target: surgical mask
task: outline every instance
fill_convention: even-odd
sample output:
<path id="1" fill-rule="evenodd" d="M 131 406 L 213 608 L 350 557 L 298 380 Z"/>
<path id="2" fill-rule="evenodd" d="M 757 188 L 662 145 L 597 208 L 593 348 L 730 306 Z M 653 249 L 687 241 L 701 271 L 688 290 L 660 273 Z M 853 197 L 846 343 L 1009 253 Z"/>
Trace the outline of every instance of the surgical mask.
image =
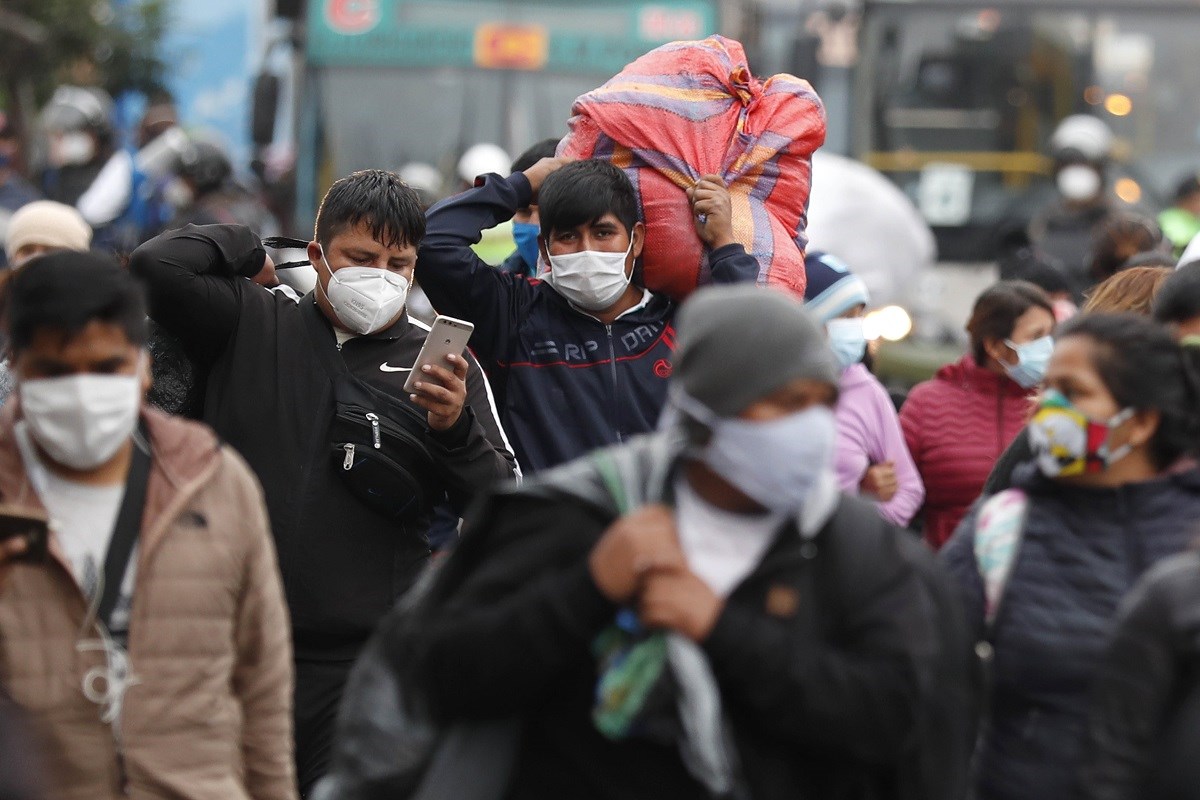
<path id="1" fill-rule="evenodd" d="M 586 251 L 549 257 L 550 271 L 541 277 L 573 305 L 587 311 L 601 311 L 613 305 L 625 291 L 631 281 L 631 275 L 626 275 L 626 262 L 634 241 L 631 236 L 629 247 L 624 253 L 597 251 Z"/>
<path id="2" fill-rule="evenodd" d="M 1046 336 L 1020 345 L 1006 339 L 1006 344 L 1015 351 L 1019 361 L 1014 365 L 1003 362 L 1001 364 L 1011 379 L 1023 388 L 1030 389 L 1041 383 L 1045 376 L 1046 370 L 1054 348 L 1054 341 L 1052 336 Z"/>
<path id="3" fill-rule="evenodd" d="M 1100 194 L 1102 187 L 1102 178 L 1098 171 L 1092 167 L 1082 164 L 1068 165 L 1060 170 L 1055 178 L 1058 190 L 1063 197 L 1070 201 L 1081 202 L 1094 199 Z"/>
<path id="4" fill-rule="evenodd" d="M 33 439 L 54 462 L 79 471 L 92 470 L 108 462 L 134 432 L 142 399 L 141 366 L 135 375 L 83 374 L 22 381 L 19 388 L 21 411 Z"/>
<path id="5" fill-rule="evenodd" d="M 1112 450 L 1109 443 L 1112 432 L 1134 415 L 1134 408 L 1125 408 L 1107 421 L 1099 422 L 1090 419 L 1057 390 L 1048 390 L 1030 424 L 1030 441 L 1038 467 L 1047 477 L 1054 478 L 1102 472 L 1134 449 L 1129 443 Z"/>
<path id="6" fill-rule="evenodd" d="M 51 160 L 55 166 L 69 166 L 88 164 L 95 155 L 96 150 L 95 143 L 90 135 L 81 131 L 72 131 L 61 134 L 51 145 Z"/>
<path id="7" fill-rule="evenodd" d="M 385 269 L 373 267 L 351 266 L 343 267 L 335 272 L 331 270 L 326 262 L 325 267 L 331 274 L 325 293 L 338 319 L 350 330 L 361 335 L 367 335 L 383 329 L 400 313 L 406 303 L 409 283 L 403 276 Z"/>
<path id="8" fill-rule="evenodd" d="M 512 222 L 512 234 L 518 252 L 532 274 L 537 269 L 539 252 L 538 239 L 540 229 L 538 225 L 524 222 Z"/>
<path id="9" fill-rule="evenodd" d="M 800 511 L 822 475 L 832 469 L 836 437 L 836 423 L 834 412 L 826 406 L 818 405 L 769 421 L 751 421 L 738 418 L 722 418 L 686 395 L 675 395 L 671 401 L 679 411 L 696 419 L 711 430 L 709 441 L 694 454 L 716 473 L 744 494 L 771 512 L 789 514 Z"/>
<path id="10" fill-rule="evenodd" d="M 836 358 L 842 371 L 860 362 L 865 354 L 866 346 L 866 339 L 864 329 L 864 320 L 860 318 L 837 318 L 826 323 L 826 328 L 828 335 L 828 343 Z"/>

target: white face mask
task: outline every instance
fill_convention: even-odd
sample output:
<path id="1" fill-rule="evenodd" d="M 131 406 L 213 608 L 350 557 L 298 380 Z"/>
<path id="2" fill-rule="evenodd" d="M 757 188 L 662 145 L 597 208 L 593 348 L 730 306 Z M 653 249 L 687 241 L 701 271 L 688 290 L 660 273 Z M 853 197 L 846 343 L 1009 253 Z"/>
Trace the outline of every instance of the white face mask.
<path id="1" fill-rule="evenodd" d="M 400 314 L 406 303 L 409 283 L 403 276 L 382 268 L 354 266 L 343 267 L 335 272 L 330 270 L 327 261 L 325 265 L 331 277 L 325 290 L 326 295 L 340 322 L 350 330 L 361 335 L 367 335 L 381 330 Z"/>
<path id="2" fill-rule="evenodd" d="M 1102 187 L 1102 179 L 1100 175 L 1094 168 L 1082 164 L 1068 165 L 1060 170 L 1056 178 L 1056 183 L 1061 196 L 1070 201 L 1080 202 L 1094 199 L 1100 194 Z"/>
<path id="3" fill-rule="evenodd" d="M 79 471 L 92 470 L 108 462 L 131 436 L 135 428 L 142 399 L 140 367 L 135 375 L 83 374 L 52 378 L 22 381 L 19 386 L 21 410 L 32 438 L 54 462 Z"/>
<path id="4" fill-rule="evenodd" d="M 748 497 L 772 512 L 789 514 L 799 512 L 817 485 L 822 474 L 832 470 L 837 428 L 834 410 L 820 404 L 765 422 L 719 417 L 700 403 L 682 393 L 674 394 L 659 428 L 675 424 L 681 412 L 710 428 L 711 436 L 706 444 L 694 454 L 716 473 Z"/>
<path id="5" fill-rule="evenodd" d="M 623 295 L 631 280 L 631 273 L 626 275 L 626 261 L 634 243 L 631 235 L 629 246 L 625 252 L 619 253 L 589 250 L 565 255 L 549 256 L 551 270 L 541 277 L 572 304 L 587 311 L 601 311 L 613 305 Z"/>
<path id="6" fill-rule="evenodd" d="M 50 159 L 54 166 L 60 167 L 87 164 L 95 155 L 96 150 L 95 143 L 90 135 L 81 131 L 70 131 L 63 134 L 51 143 Z"/>

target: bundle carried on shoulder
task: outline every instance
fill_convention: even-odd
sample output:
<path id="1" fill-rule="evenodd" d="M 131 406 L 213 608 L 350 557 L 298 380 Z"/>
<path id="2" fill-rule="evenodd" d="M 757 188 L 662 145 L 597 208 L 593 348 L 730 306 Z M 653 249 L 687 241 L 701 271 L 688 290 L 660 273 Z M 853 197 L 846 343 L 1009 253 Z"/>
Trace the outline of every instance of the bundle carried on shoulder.
<path id="1" fill-rule="evenodd" d="M 734 235 L 760 263 L 759 283 L 782 286 L 802 296 L 805 286 L 804 255 L 812 154 L 824 141 L 826 126 L 823 105 L 808 82 L 784 73 L 762 81 L 751 74 L 741 44 L 718 35 L 701 41 L 676 42 L 657 48 L 635 61 L 601 87 L 576 99 L 569 134 L 558 148 L 561 156 L 604 159 L 625 170 L 637 191 L 647 235 L 643 257 L 645 287 L 681 299 L 710 280 L 707 252 L 697 235 L 686 192 L 703 174 L 723 175 L 731 193 Z"/>

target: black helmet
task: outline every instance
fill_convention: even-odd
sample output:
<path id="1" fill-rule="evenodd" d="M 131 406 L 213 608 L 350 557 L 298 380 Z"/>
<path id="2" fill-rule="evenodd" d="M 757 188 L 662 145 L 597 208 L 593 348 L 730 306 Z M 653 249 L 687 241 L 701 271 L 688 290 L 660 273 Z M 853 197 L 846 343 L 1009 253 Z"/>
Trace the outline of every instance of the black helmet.
<path id="1" fill-rule="evenodd" d="M 192 140 L 180 155 L 179 175 L 192 183 L 198 193 L 204 193 L 221 187 L 232 174 L 232 166 L 230 160 L 221 147 L 206 141 Z"/>

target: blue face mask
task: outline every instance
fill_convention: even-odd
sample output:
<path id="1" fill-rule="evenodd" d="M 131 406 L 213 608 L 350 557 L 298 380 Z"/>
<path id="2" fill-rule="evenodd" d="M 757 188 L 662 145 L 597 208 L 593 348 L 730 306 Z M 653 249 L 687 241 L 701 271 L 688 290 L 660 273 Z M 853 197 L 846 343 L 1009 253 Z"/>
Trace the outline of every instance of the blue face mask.
<path id="1" fill-rule="evenodd" d="M 529 269 L 529 274 L 534 274 L 537 268 L 539 249 L 538 244 L 539 226 L 529 223 L 513 221 L 512 226 L 512 235 L 519 254 Z"/>
<path id="2" fill-rule="evenodd" d="M 1001 362 L 1009 377 L 1023 388 L 1030 389 L 1041 383 L 1045 376 L 1046 370 L 1054 348 L 1054 340 L 1050 335 L 1019 345 L 1007 339 L 1005 343 L 1017 353 L 1019 363 L 1012 365 Z"/>
<path id="3" fill-rule="evenodd" d="M 844 371 L 855 364 L 860 363 L 866 351 L 866 341 L 864 329 L 864 320 L 860 318 L 837 318 L 826 323 L 829 345 L 838 361 L 841 370 Z"/>

